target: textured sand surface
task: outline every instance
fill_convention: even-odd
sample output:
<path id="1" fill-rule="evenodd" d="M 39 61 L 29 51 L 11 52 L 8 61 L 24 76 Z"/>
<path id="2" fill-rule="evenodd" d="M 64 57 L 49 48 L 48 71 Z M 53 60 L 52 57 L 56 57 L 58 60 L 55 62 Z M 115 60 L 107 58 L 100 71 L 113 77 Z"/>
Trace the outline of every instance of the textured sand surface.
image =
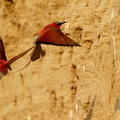
<path id="1" fill-rule="evenodd" d="M 16 71 L 25 66 L 29 60 L 30 52 L 24 57 L 12 64 L 12 70 L 0 82 L 0 120 L 120 120 L 120 71 L 120 1 L 118 0 L 0 0 L 0 35 L 4 41 L 7 57 L 8 59 L 32 46 L 34 41 L 33 38 L 37 31 L 49 23 L 56 21 L 68 21 L 68 24 L 62 26 L 61 29 L 70 37 L 83 46 L 84 47 L 61 47 L 49 45 L 42 45 L 43 49 L 45 52 L 45 56 L 38 60 L 30 64 L 27 68 L 20 72 L 14 73 Z"/>

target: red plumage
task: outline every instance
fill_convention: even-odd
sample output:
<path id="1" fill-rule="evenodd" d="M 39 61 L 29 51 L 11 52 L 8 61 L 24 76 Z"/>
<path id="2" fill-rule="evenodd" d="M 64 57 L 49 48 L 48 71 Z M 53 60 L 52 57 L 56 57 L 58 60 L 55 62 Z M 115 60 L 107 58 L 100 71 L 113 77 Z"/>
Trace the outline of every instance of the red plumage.
<path id="1" fill-rule="evenodd" d="M 6 55 L 5 52 L 4 46 L 1 38 L 0 39 L 0 60 L 3 60 L 7 61 Z"/>
<path id="2" fill-rule="evenodd" d="M 1 38 L 0 39 L 0 80 L 6 73 L 7 75 L 8 70 L 7 69 L 11 70 L 10 64 L 11 64 L 23 56 L 33 48 L 34 47 L 32 47 L 25 51 L 14 57 L 13 57 L 8 61 L 7 62 L 7 57 L 6 56 L 3 42 Z"/>
<path id="3" fill-rule="evenodd" d="M 38 36 L 35 41 L 36 43 L 49 44 L 61 46 L 80 46 L 80 45 L 67 36 L 62 32 L 60 31 L 62 30 L 58 29 L 55 27 L 48 25 L 50 26 L 46 26 L 42 31 L 38 32 L 37 36 Z"/>
<path id="4" fill-rule="evenodd" d="M 60 26 L 64 23 L 67 23 L 65 22 L 55 22 L 53 23 L 52 23 L 48 25 L 47 25 L 38 32 L 35 37 L 35 45 L 36 43 L 34 50 L 31 55 L 31 60 L 34 61 L 38 59 L 39 57 L 40 59 L 40 53 L 42 53 L 42 49 L 40 50 L 38 50 L 38 48 L 40 45 L 41 44 L 48 44 L 60 46 L 77 46 L 81 47 L 81 45 L 80 45 L 67 36 L 60 30 Z"/>

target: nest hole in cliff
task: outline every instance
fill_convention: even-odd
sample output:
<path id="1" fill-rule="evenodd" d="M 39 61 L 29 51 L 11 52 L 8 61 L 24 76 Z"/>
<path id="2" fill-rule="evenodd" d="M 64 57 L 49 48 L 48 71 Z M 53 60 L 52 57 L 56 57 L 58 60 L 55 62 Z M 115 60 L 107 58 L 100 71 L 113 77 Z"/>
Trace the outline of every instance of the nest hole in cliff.
<path id="1" fill-rule="evenodd" d="M 82 38 L 83 28 L 80 26 L 79 26 L 74 29 L 74 33 L 75 35 L 79 35 L 80 38 Z"/>

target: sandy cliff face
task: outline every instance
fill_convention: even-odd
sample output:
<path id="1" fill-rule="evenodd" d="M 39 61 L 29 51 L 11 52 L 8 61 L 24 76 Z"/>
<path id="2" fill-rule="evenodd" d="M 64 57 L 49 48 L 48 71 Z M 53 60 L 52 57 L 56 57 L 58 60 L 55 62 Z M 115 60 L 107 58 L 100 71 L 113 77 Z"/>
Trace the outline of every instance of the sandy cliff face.
<path id="1" fill-rule="evenodd" d="M 120 120 L 120 107 L 119 103 L 120 95 L 120 28 L 120 0 L 48 0 L 0 0 L 0 34 L 5 44 L 6 52 L 8 59 L 27 49 L 33 45 L 33 38 L 36 32 L 45 25 L 55 21 L 68 21 L 68 25 L 63 25 L 61 29 L 77 42 L 84 47 L 60 47 L 49 45 L 42 45 L 42 46 L 46 53 L 44 57 L 30 64 L 27 68 L 20 72 L 13 73 L 26 65 L 29 60 L 29 53 L 24 57 L 12 64 L 13 70 L 0 81 L 0 119 L 3 120 Z"/>

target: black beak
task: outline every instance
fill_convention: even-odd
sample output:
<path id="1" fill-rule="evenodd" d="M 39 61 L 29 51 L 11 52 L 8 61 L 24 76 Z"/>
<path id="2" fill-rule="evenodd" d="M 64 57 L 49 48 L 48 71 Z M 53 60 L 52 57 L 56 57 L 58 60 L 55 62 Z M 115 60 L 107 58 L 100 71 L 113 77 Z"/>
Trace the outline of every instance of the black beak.
<path id="1" fill-rule="evenodd" d="M 68 23 L 66 22 L 58 22 L 57 25 L 61 25 L 65 23 Z"/>
<path id="2" fill-rule="evenodd" d="M 65 22 L 61 22 L 61 24 L 68 23 L 64 21 Z"/>

